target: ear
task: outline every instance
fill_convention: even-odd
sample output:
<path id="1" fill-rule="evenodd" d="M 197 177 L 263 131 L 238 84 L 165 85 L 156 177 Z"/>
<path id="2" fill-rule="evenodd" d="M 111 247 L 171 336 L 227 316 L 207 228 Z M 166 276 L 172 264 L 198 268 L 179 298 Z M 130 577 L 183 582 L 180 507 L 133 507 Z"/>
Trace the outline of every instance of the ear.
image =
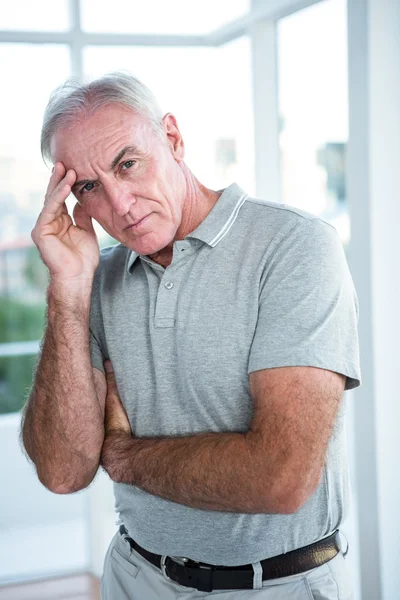
<path id="1" fill-rule="evenodd" d="M 175 159 L 179 162 L 184 159 L 184 143 L 175 117 L 171 113 L 167 113 L 162 119 L 164 126 L 167 138 L 168 144 Z"/>

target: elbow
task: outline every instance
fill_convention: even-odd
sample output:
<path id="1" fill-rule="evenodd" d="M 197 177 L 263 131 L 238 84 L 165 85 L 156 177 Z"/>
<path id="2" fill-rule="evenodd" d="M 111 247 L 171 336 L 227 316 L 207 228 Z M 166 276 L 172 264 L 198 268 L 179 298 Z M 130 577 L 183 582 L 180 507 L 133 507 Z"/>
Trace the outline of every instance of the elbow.
<path id="1" fill-rule="evenodd" d="M 74 494 L 84 489 L 89 486 L 93 479 L 95 474 L 90 477 L 83 478 L 79 479 L 73 479 L 71 480 L 58 478 L 58 479 L 48 475 L 46 475 L 37 470 L 37 474 L 39 479 L 43 486 L 47 488 L 51 492 L 58 495 Z"/>
<path id="2" fill-rule="evenodd" d="M 21 435 L 20 440 L 20 448 L 23 455 L 25 455 L 26 459 L 32 463 L 35 464 L 35 458 L 34 454 L 33 449 L 30 445 L 24 441 Z"/>
<path id="3" fill-rule="evenodd" d="M 54 485 L 46 485 L 47 489 L 51 492 L 58 495 L 63 495 L 76 493 L 80 491 L 81 491 L 87 487 L 88 486 L 84 484 L 82 485 L 73 485 L 58 484 Z"/>
<path id="4" fill-rule="evenodd" d="M 46 482 L 41 480 L 41 483 L 51 492 L 55 494 L 60 495 L 73 494 L 83 490 L 88 486 L 90 482 L 88 483 L 74 484 L 58 482 L 59 483 L 51 482 Z"/>

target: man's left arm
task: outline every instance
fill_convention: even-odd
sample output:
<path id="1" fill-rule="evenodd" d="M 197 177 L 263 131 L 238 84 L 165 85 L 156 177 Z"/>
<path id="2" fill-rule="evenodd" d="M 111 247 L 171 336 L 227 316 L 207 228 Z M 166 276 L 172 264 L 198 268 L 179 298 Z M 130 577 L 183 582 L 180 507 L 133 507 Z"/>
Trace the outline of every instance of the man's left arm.
<path id="1" fill-rule="evenodd" d="M 247 433 L 204 433 L 181 437 L 149 438 L 136 438 L 132 436 L 128 419 L 120 401 L 114 375 L 110 364 L 106 366 L 108 389 L 106 404 L 106 435 L 102 453 L 102 465 L 114 481 L 136 486 L 151 494 L 198 509 L 246 513 L 273 513 L 288 514 L 296 512 L 307 500 L 318 486 L 324 465 L 327 447 L 345 385 L 346 376 L 328 370 L 312 367 L 284 367 L 259 370 L 251 373 L 249 379 L 254 408 L 253 418 Z"/>

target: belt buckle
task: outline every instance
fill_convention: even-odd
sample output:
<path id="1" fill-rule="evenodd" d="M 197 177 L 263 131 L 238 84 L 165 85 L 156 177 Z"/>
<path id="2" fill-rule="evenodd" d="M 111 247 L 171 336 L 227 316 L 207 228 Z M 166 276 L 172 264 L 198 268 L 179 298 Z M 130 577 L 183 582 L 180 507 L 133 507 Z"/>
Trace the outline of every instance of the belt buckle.
<path id="1" fill-rule="evenodd" d="M 168 581 L 175 583 L 177 583 L 169 577 L 166 570 L 166 562 L 167 558 L 169 558 L 175 562 L 185 567 L 185 563 L 189 562 L 189 559 L 185 557 L 178 557 L 174 556 L 162 555 L 161 560 L 161 569 L 163 577 Z"/>
<path id="2" fill-rule="evenodd" d="M 198 568 L 203 570 L 204 576 L 207 571 L 206 581 L 203 583 L 197 581 L 197 586 L 193 585 L 197 590 L 206 592 L 210 592 L 213 590 L 212 583 L 212 579 L 213 575 L 211 566 L 201 563 L 196 563 L 185 557 L 178 557 L 165 555 L 161 555 L 161 571 L 164 578 L 168 581 L 175 583 L 179 583 L 169 577 L 166 570 L 166 561 L 168 557 L 175 562 L 185 567 L 185 563 L 193 562 Z"/>
<path id="3" fill-rule="evenodd" d="M 185 566 L 190 560 L 189 558 L 178 556 L 169 556 L 173 561 L 183 566 Z"/>

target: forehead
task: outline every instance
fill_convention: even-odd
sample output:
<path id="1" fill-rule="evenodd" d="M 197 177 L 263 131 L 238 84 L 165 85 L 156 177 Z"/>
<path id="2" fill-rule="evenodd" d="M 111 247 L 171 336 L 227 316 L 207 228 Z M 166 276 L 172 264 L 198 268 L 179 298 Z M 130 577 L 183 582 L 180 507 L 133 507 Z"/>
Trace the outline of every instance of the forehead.
<path id="1" fill-rule="evenodd" d="M 83 153 L 89 158 L 91 152 L 104 155 L 117 151 L 124 146 L 129 144 L 145 150 L 154 139 L 153 129 L 147 116 L 136 112 L 128 107 L 117 104 L 110 104 L 99 109 L 93 114 L 85 114 L 78 116 L 76 120 L 66 126 L 58 128 L 52 136 L 50 146 L 53 162 L 59 161 L 69 163 Z"/>

